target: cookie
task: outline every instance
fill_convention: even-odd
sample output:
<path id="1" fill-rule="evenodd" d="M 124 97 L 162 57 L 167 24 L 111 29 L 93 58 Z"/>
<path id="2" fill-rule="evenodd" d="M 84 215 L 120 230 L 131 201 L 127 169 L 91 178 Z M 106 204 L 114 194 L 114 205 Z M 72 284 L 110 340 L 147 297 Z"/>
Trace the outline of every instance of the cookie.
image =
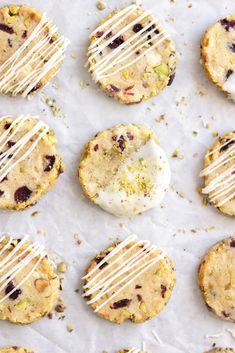
<path id="1" fill-rule="evenodd" d="M 79 167 L 79 179 L 85 194 L 87 197 L 106 211 L 118 217 L 130 217 L 152 208 L 161 202 L 170 183 L 170 170 L 167 158 L 164 151 L 160 147 L 154 132 L 145 127 L 129 124 L 131 125 L 119 125 L 99 133 L 91 140 L 86 145 L 82 154 L 81 161 Z"/>
<path id="2" fill-rule="evenodd" d="M 235 310 L 234 306 L 235 298 L 235 237 L 230 237 L 217 243 L 211 248 L 202 261 L 200 265 L 198 277 L 199 285 L 208 308 L 211 310 L 222 319 L 225 320 L 235 322 Z"/>
<path id="3" fill-rule="evenodd" d="M 231 216 L 235 216 L 235 132 L 230 132 L 218 138 L 209 150 L 205 157 L 204 162 L 205 169 L 200 174 L 205 180 L 205 185 L 203 189 L 202 188 L 202 193 L 207 195 L 210 202 L 214 205 L 222 212 L 226 214 Z"/>
<path id="4" fill-rule="evenodd" d="M 210 26 L 203 38 L 201 48 L 201 55 L 203 64 L 206 71 L 210 80 L 221 90 L 225 92 L 231 99 L 235 100 L 235 30 L 235 15 L 231 15 L 223 19 Z"/>
<path id="5" fill-rule="evenodd" d="M 118 324 L 122 324 L 125 320 L 130 320 L 135 323 L 141 323 L 159 314 L 169 301 L 175 282 L 175 276 L 172 261 L 167 257 L 165 253 L 155 246 L 152 246 L 149 241 L 139 241 L 136 235 L 131 235 L 123 241 L 115 243 L 99 254 L 91 261 L 84 279 L 84 296 L 88 304 L 93 310 L 97 314 L 105 319 Z"/>
<path id="6" fill-rule="evenodd" d="M 55 184 L 58 177 L 64 170 L 64 166 L 58 153 L 56 147 L 56 140 L 54 134 L 46 124 L 35 117 L 21 115 L 16 117 L 12 116 L 0 117 L 0 208 L 21 210 L 36 203 L 40 199 L 42 195 L 49 191 Z"/>
<path id="7" fill-rule="evenodd" d="M 0 94 L 20 95 L 26 97 L 39 91 L 53 78 L 58 71 L 61 65 L 65 55 L 65 51 L 68 44 L 68 40 L 58 34 L 58 30 L 56 26 L 51 23 L 47 16 L 36 9 L 28 6 L 22 6 L 10 5 L 0 9 Z"/>
<path id="8" fill-rule="evenodd" d="M 53 262 L 44 249 L 38 242 L 31 243 L 26 236 L 22 239 L 15 239 L 3 236 L 0 240 L 0 319 L 9 321 L 13 323 L 22 324 L 28 324 L 38 320 L 49 313 L 55 306 L 58 300 L 59 296 L 60 280 L 55 270 Z"/>
<path id="9" fill-rule="evenodd" d="M 204 353 L 235 353 L 235 349 L 229 348 L 213 348 L 213 349 L 207 352 Z"/>
<path id="10" fill-rule="evenodd" d="M 88 49 L 88 67 L 93 79 L 105 93 L 122 103 L 127 104 L 139 103 L 159 94 L 167 85 L 171 85 L 175 75 L 176 65 L 177 61 L 175 45 L 166 32 L 162 29 L 157 20 L 150 11 L 145 11 L 138 5 L 133 4 L 129 6 L 115 11 L 101 21 L 98 27 L 90 36 L 90 45 Z"/>
<path id="11" fill-rule="evenodd" d="M 12 347 L 4 348 L 0 349 L 0 353 L 34 353 L 30 350 L 25 348 L 14 346 Z"/>
<path id="12" fill-rule="evenodd" d="M 149 352 L 144 352 L 136 348 L 132 348 L 130 349 L 126 349 L 118 351 L 117 353 L 147 353 Z"/>

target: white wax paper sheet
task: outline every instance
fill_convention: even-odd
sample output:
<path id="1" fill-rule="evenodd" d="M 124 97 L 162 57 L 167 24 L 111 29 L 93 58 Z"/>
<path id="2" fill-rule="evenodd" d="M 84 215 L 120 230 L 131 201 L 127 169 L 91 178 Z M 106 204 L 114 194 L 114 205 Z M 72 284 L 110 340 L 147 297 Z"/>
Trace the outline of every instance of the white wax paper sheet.
<path id="1" fill-rule="evenodd" d="M 116 8 L 131 2 L 122 0 L 107 0 L 108 6 L 104 11 L 97 11 L 96 0 L 32 0 L 21 2 L 36 7 L 45 12 L 59 26 L 60 32 L 69 38 L 71 43 L 61 71 L 46 89 L 29 101 L 17 98 L 0 97 L 0 114 L 37 114 L 55 130 L 58 140 L 58 145 L 67 167 L 66 173 L 61 176 L 55 188 L 33 207 L 23 212 L 0 211 L 0 232 L 21 235 L 30 234 L 31 238 L 39 240 L 58 261 L 64 261 L 68 266 L 68 271 L 64 276 L 64 288 L 62 295 L 67 306 L 64 320 L 59 320 L 54 314 L 52 320 L 45 318 L 34 324 L 26 326 L 18 326 L 5 322 L 0 322 L 0 346 L 20 345 L 29 347 L 37 353 L 101 353 L 105 351 L 112 353 L 124 347 L 140 347 L 145 341 L 147 350 L 158 353 L 202 353 L 211 347 L 214 342 L 218 345 L 235 347 L 235 341 L 226 329 L 234 329 L 234 324 L 224 322 L 207 310 L 197 285 L 197 272 L 200 259 L 215 242 L 234 233 L 234 219 L 225 216 L 210 206 L 204 207 L 197 190 L 201 182 L 199 174 L 202 167 L 204 154 L 213 141 L 213 131 L 221 134 L 234 129 L 235 105 L 224 97 L 207 79 L 200 64 L 200 40 L 207 27 L 227 14 L 235 12 L 234 0 L 175 0 L 143 0 L 144 7 L 152 10 L 169 32 L 176 43 L 179 55 L 179 63 L 175 82 L 159 96 L 147 102 L 132 106 L 123 106 L 103 94 L 91 80 L 84 66 L 89 33 L 94 29 L 101 18 Z M 172 175 L 171 187 L 160 206 L 133 219 L 118 219 L 104 212 L 83 197 L 77 176 L 77 170 L 80 153 L 84 143 L 99 131 L 121 123 L 134 123 L 146 125 L 155 131 L 170 160 Z M 143 324 L 126 323 L 118 326 L 100 318 L 91 311 L 81 296 L 81 278 L 89 262 L 96 253 L 105 248 L 118 236 L 122 239 L 132 232 L 162 247 L 175 262 L 177 282 L 170 302 L 159 316 Z M 55 118 L 42 100 L 44 96 L 55 99 L 64 118 Z M 170 154 L 178 147 L 184 159 L 173 159 Z M 161 346 L 153 336 L 152 330 L 156 331 L 162 341 Z M 206 338 L 206 335 L 221 333 L 218 338 Z M 9 0 L 1 0 L 2 5 L 16 2 Z M 74 330 L 69 334 L 66 325 L 72 325 Z M 203 122 L 211 124 L 210 128 L 203 127 Z M 31 216 L 34 211 L 39 211 L 38 216 Z M 77 236 L 82 242 L 78 247 Z M 74 291 L 80 287 L 80 295 Z M 158 119 L 161 115 L 165 117 L 163 121 Z"/>

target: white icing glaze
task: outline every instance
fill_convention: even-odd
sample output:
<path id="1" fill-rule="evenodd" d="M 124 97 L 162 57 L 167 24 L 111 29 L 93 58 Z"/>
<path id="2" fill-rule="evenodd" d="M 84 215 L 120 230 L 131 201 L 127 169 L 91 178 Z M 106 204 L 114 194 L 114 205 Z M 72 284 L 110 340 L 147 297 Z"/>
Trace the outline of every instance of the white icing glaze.
<path id="1" fill-rule="evenodd" d="M 206 194 L 210 194 L 210 200 L 215 203 L 216 207 L 220 207 L 232 199 L 235 195 L 235 165 L 228 168 L 223 172 L 218 175 L 212 180 L 210 182 L 206 187 L 202 189 L 202 193 Z M 216 172 L 218 168 L 225 166 L 235 160 L 235 144 L 232 144 L 232 146 L 228 148 L 225 152 L 212 163 L 201 172 L 199 176 L 208 176 L 212 174 L 210 173 Z M 226 146 L 235 140 L 235 136 L 224 143 L 207 154 L 209 156 L 218 151 L 222 149 L 221 148 Z"/>
<path id="2" fill-rule="evenodd" d="M 142 241 L 138 241 L 137 235 L 131 235 L 118 245 L 84 277 L 82 278 L 88 281 L 84 287 L 85 292 L 83 296 L 86 297 L 91 295 L 95 295 L 93 299 L 87 301 L 87 304 L 95 303 L 104 297 L 108 299 L 103 299 L 101 304 L 96 308 L 95 313 L 101 309 L 135 280 L 155 264 L 161 260 L 166 256 L 161 250 L 160 255 L 155 254 L 158 249 L 155 245 L 151 245 L 149 241 L 146 240 Z M 102 270 L 96 273 L 108 260 L 109 262 Z M 112 267 L 120 261 L 122 260 L 121 264 L 114 267 Z M 129 249 L 124 248 L 133 242 Z M 137 248 L 137 251 L 130 255 L 132 251 Z M 149 259 L 149 255 L 154 255 L 154 257 Z M 122 254 L 119 254 L 121 250 L 125 250 Z M 137 246 L 141 246 L 140 250 Z M 118 256 L 114 259 L 113 259 L 116 255 Z M 107 275 L 107 271 L 110 271 Z M 94 277 L 90 277 L 94 274 Z"/>
<path id="3" fill-rule="evenodd" d="M 114 177 L 106 187 L 98 192 L 98 196 L 94 201 L 102 208 L 118 217 L 131 216 L 154 207 L 161 202 L 168 187 L 170 182 L 170 169 L 166 155 L 162 148 L 153 140 L 149 140 L 145 145 L 141 147 L 139 151 L 133 152 L 127 160 L 123 163 Z M 146 184 L 151 185 L 150 190 L 148 195 L 145 195 L 145 188 L 138 193 L 128 194 L 128 189 L 127 192 L 121 184 L 127 182 L 131 187 L 139 181 L 141 187 L 141 185 L 146 182 Z"/>
<path id="4" fill-rule="evenodd" d="M 140 350 L 136 348 L 133 348 L 129 350 L 129 353 L 141 353 L 141 350 Z"/>
<path id="5" fill-rule="evenodd" d="M 27 236 L 20 240 L 13 250 L 5 257 L 0 261 L 0 292 L 6 289 L 9 282 L 14 280 L 17 274 L 24 272 L 27 265 L 34 260 L 38 258 L 36 262 L 28 273 L 24 277 L 14 288 L 13 290 L 8 293 L 0 299 L 0 304 L 10 297 L 13 293 L 23 285 L 37 268 L 42 259 L 46 254 L 43 247 L 38 242 L 30 243 L 26 246 L 24 250 L 22 249 L 28 239 Z M 8 249 L 13 240 L 12 236 L 8 238 L 2 237 L 0 241 L 1 242 L 7 239 L 7 242 L 0 251 L 0 255 L 4 255 L 4 254 Z"/>
<path id="6" fill-rule="evenodd" d="M 96 31 L 92 33 L 92 37 L 98 32 L 102 33 L 103 28 L 108 28 L 100 37 L 95 39 L 90 46 L 88 52 L 89 57 L 88 62 L 90 64 L 89 71 L 91 71 L 96 82 L 104 78 L 110 77 L 124 70 L 137 62 L 162 43 L 168 36 L 164 31 L 160 31 L 160 33 L 155 33 L 159 25 L 156 19 L 154 19 L 139 31 L 133 34 L 130 38 L 107 54 L 103 55 L 102 59 L 94 63 L 93 60 L 116 39 L 121 36 L 127 31 L 143 20 L 152 15 L 152 11 L 145 11 L 134 20 L 123 27 L 115 34 L 110 36 L 109 34 L 129 16 L 141 7 L 138 4 L 132 5 L 123 9 L 108 20 L 105 23 L 98 27 Z M 144 48 L 144 50 L 137 57 L 135 53 Z M 100 44 L 103 39 L 105 39 L 104 43 Z M 151 29 L 154 24 L 155 27 Z"/>
<path id="7" fill-rule="evenodd" d="M 229 98 L 231 98 L 234 102 L 235 100 L 235 74 L 233 73 L 234 74 L 230 75 L 223 85 L 223 90 L 229 93 Z"/>
<path id="8" fill-rule="evenodd" d="M 49 130 L 49 128 L 44 122 L 37 120 L 37 117 L 33 117 L 36 121 L 35 125 L 17 141 L 16 141 L 14 145 L 9 147 L 5 152 L 2 152 L 5 147 L 9 141 L 11 141 L 18 131 L 23 127 L 27 120 L 31 116 L 25 116 L 21 115 L 14 119 L 9 127 L 0 137 L 0 152 L 2 153 L 0 156 L 0 183 L 13 168 L 28 157 L 36 147 L 42 138 L 46 135 Z M 30 145 L 23 154 L 18 157 L 21 151 L 28 143 Z M 12 118 L 12 116 L 7 116 L 0 118 L 0 123 L 7 118 Z M 33 136 L 36 139 L 32 140 Z M 12 130 L 13 126 L 15 128 Z"/>
<path id="9" fill-rule="evenodd" d="M 11 92 L 12 96 L 21 93 L 23 97 L 26 97 L 39 82 L 50 71 L 55 67 L 62 62 L 65 56 L 65 51 L 69 41 L 62 36 L 52 42 L 51 40 L 53 35 L 57 33 L 58 29 L 55 25 L 51 25 L 50 21 L 44 13 L 40 21 L 31 34 L 9 59 L 4 62 L 0 67 L 0 92 L 3 94 L 7 94 Z M 26 55 L 26 51 L 33 41 L 36 43 L 31 48 Z M 32 70 L 31 65 L 38 61 Z M 49 32 L 44 30 L 49 27 L 50 27 Z M 18 76 L 22 76 L 22 78 L 18 80 Z M 41 59 L 42 56 L 44 60 Z"/>

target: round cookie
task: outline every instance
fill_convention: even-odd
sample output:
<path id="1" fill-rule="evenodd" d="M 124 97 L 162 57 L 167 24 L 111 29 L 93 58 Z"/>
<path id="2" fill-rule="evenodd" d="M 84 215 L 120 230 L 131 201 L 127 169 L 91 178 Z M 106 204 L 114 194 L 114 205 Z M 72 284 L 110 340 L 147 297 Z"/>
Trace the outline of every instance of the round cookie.
<path id="1" fill-rule="evenodd" d="M 225 92 L 231 99 L 235 100 L 235 38 L 235 15 L 231 15 L 223 19 L 210 26 L 203 38 L 201 46 L 201 55 L 203 64 L 206 71 L 210 80 L 221 90 Z"/>
<path id="2" fill-rule="evenodd" d="M 5 348 L 0 349 L 0 353 L 33 353 L 32 351 L 26 348 L 19 347 L 15 346 L 11 347 Z"/>
<path id="3" fill-rule="evenodd" d="M 235 237 L 230 237 L 217 243 L 211 248 L 202 261 L 199 269 L 198 280 L 204 299 L 209 309 L 215 312 L 221 319 L 229 321 L 235 322 L 235 310 L 234 306 L 235 296 Z"/>
<path id="4" fill-rule="evenodd" d="M 149 352 L 145 352 L 140 350 L 136 348 L 132 348 L 130 349 L 126 349 L 118 351 L 117 353 L 147 353 Z"/>
<path id="5" fill-rule="evenodd" d="M 54 264 L 42 246 L 38 242 L 32 243 L 25 238 L 21 239 L 14 239 L 11 237 L 4 237 L 0 239 L 0 264 L 1 268 L 0 277 L 0 319 L 9 321 L 13 323 L 22 324 L 28 324 L 38 320 L 49 313 L 55 306 L 59 298 L 60 280 L 54 268 Z"/>
<path id="6" fill-rule="evenodd" d="M 61 65 L 65 55 L 65 50 L 68 42 L 64 37 L 59 35 L 57 31 L 57 27 L 53 25 L 47 17 L 38 10 L 28 6 L 9 5 L 0 9 L 0 94 L 20 95 L 26 97 L 39 91 L 53 78 L 58 71 Z"/>
<path id="7" fill-rule="evenodd" d="M 220 137 L 219 137 L 209 149 L 205 157 L 204 161 L 204 165 L 205 169 L 200 174 L 205 180 L 205 185 L 203 189 L 202 188 L 202 193 L 208 195 L 209 201 L 213 204 L 222 212 L 226 214 L 231 216 L 235 216 L 235 132 L 230 132 Z"/>
<path id="8" fill-rule="evenodd" d="M 7 116 L 0 119 L 0 208 L 5 208 L 10 209 L 21 210 L 36 203 L 40 199 L 42 195 L 48 192 L 55 184 L 58 177 L 64 170 L 64 166 L 58 153 L 56 147 L 56 140 L 53 132 L 46 124 L 34 117 L 21 115 L 17 117 Z"/>
<path id="9" fill-rule="evenodd" d="M 171 85 L 175 75 L 177 59 L 175 46 L 173 42 L 159 24 L 150 11 L 145 11 L 138 5 L 133 4 L 115 11 L 101 21 L 98 28 L 90 35 L 90 45 L 88 49 L 88 64 L 89 70 L 93 78 L 104 92 L 124 104 L 128 104 L 139 103 L 159 94 L 167 85 Z"/>
<path id="10" fill-rule="evenodd" d="M 84 192 L 87 197 L 106 211 L 118 217 L 130 217 L 152 208 L 161 202 L 170 183 L 170 168 L 165 153 L 159 145 L 156 136 L 153 131 L 145 127 L 130 124 L 128 125 L 119 125 L 99 133 L 91 140 L 87 143 L 82 154 L 79 169 L 79 179 Z"/>
<path id="11" fill-rule="evenodd" d="M 213 349 L 207 352 L 204 353 L 235 353 L 235 349 L 229 348 L 213 348 Z"/>
<path id="12" fill-rule="evenodd" d="M 105 319 L 118 324 L 122 324 L 125 320 L 130 320 L 135 323 L 141 323 L 159 314 L 169 301 L 175 282 L 174 268 L 172 262 L 159 248 L 151 245 L 149 241 L 139 241 L 137 237 L 133 235 L 125 239 L 124 241 L 115 243 L 95 257 L 91 262 L 87 270 L 87 274 L 84 278 L 84 296 L 87 300 L 87 304 L 99 315 Z"/>

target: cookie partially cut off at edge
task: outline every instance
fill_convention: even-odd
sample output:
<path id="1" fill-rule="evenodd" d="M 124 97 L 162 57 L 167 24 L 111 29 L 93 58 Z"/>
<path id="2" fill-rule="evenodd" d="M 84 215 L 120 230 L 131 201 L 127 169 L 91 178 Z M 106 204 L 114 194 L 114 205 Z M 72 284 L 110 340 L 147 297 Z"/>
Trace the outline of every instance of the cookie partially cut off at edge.
<path id="1" fill-rule="evenodd" d="M 0 353 L 34 353 L 34 352 L 26 348 L 19 347 L 15 346 L 11 347 L 5 348 L 0 349 Z"/>
<path id="2" fill-rule="evenodd" d="M 1 280 L 7 285 L 0 291 L 0 320 L 6 320 L 16 324 L 29 324 L 40 319 L 51 312 L 59 301 L 60 280 L 55 270 L 54 264 L 51 258 L 45 252 L 40 261 L 40 255 L 36 256 L 11 279 L 6 283 L 6 279 Z M 32 256 L 32 249 L 28 248 L 33 244 L 26 240 L 17 252 L 13 254 L 20 240 L 14 239 L 8 244 L 9 238 L 7 237 L 0 242 L 0 251 L 4 249 L 0 256 L 0 262 L 2 263 L 9 256 L 13 256 L 4 264 L 0 275 L 0 279 L 11 270 L 18 270 L 21 264 Z M 3 300 L 7 294 L 12 292 L 12 294 Z M 15 288 L 19 285 L 19 288 Z"/>
<path id="3" fill-rule="evenodd" d="M 228 321 L 235 322 L 235 310 L 234 306 L 235 298 L 235 237 L 230 237 L 217 243 L 211 248 L 202 261 L 199 268 L 198 280 L 201 291 L 207 306 L 213 312 L 222 319 Z"/>
<path id="4" fill-rule="evenodd" d="M 132 241 L 124 247 L 115 255 L 111 259 L 105 258 L 122 243 L 116 243 L 112 245 L 104 251 L 97 255 L 91 262 L 87 270 L 87 277 L 84 284 L 88 286 L 84 292 L 84 296 L 88 301 L 89 306 L 100 316 L 105 319 L 121 325 L 124 321 L 129 320 L 135 323 L 141 323 L 150 319 L 159 314 L 167 304 L 170 298 L 175 282 L 175 275 L 172 262 L 166 255 L 147 269 L 144 273 L 140 273 L 144 266 L 148 265 L 148 261 L 158 257 L 161 251 L 157 249 L 144 259 L 140 259 L 139 263 L 125 273 L 120 273 L 120 266 L 124 265 L 125 261 L 136 254 L 142 249 L 144 255 L 144 251 L 142 242 L 138 243 L 136 241 Z M 85 296 L 90 287 L 90 281 L 99 273 L 99 281 L 104 279 L 107 275 L 111 275 L 112 280 L 108 285 L 109 289 L 118 282 L 123 281 L 111 291 L 97 300 L 95 298 L 99 292 L 97 291 L 88 296 Z M 93 271 L 96 266 L 102 262 L 100 261 L 104 261 L 98 270 Z M 134 279 L 125 288 L 122 286 L 132 279 Z M 99 306 L 104 304 L 109 297 L 110 299 L 100 310 Z M 113 278 L 113 273 L 119 274 L 118 278 Z M 110 297 L 112 293 L 117 293 L 111 298 Z M 93 298 L 95 303 L 89 303 Z M 132 278 L 137 274 L 136 279 Z M 107 266 L 111 264 L 111 268 Z"/>
<path id="5" fill-rule="evenodd" d="M 133 348 L 131 349 L 126 349 L 120 350 L 116 353 L 149 353 L 145 351 L 145 352 L 141 350 Z"/>
<path id="6" fill-rule="evenodd" d="M 204 353 L 235 353 L 235 349 L 231 348 L 213 348 L 213 349 L 207 352 Z"/>
<path id="7" fill-rule="evenodd" d="M 87 197 L 106 211 L 118 217 L 130 217 L 152 208 L 161 202 L 170 183 L 170 167 L 165 153 L 158 143 L 157 138 L 153 131 L 143 126 L 128 124 L 130 125 L 119 125 L 99 133 L 87 143 L 82 154 L 79 169 L 79 179 L 84 192 Z"/>
<path id="8" fill-rule="evenodd" d="M 42 18 L 42 13 L 38 10 L 28 6 L 9 5 L 5 7 L 0 8 L 0 93 L 5 94 L 22 95 L 28 86 L 23 85 L 25 79 L 31 78 L 30 84 L 41 75 L 41 77 L 26 95 L 31 95 L 36 93 L 45 87 L 49 81 L 53 78 L 58 71 L 62 63 L 55 61 L 49 70 L 45 67 L 49 65 L 49 61 L 58 51 L 62 44 L 58 42 L 58 47 L 54 44 L 60 37 L 58 33 L 53 34 L 50 39 L 49 31 L 53 25 L 50 23 L 45 24 L 40 34 L 34 36 L 33 40 L 28 43 L 27 47 L 17 56 L 17 60 L 11 70 L 15 69 L 13 77 L 10 74 L 6 76 L 7 70 L 12 66 L 8 65 L 4 67 L 3 66 L 16 52 L 28 40 L 39 24 Z M 43 37 L 47 36 L 47 44 L 41 45 L 41 49 L 35 56 L 35 49 L 39 42 L 39 40 L 44 40 Z M 8 76 L 8 80 L 2 84 L 2 77 L 3 79 Z M 17 85 L 20 88 L 16 94 L 16 89 Z M 20 59 L 23 62 L 19 65 Z"/>
<path id="9" fill-rule="evenodd" d="M 141 18 L 144 12 L 142 8 L 136 7 L 133 11 L 129 11 L 129 15 L 122 15 L 123 20 L 111 30 L 113 24 L 121 20 L 116 18 L 121 11 L 126 11 L 127 8 L 118 10 L 112 13 L 101 21 L 98 28 L 91 37 L 91 42 L 88 51 L 88 58 L 89 68 L 93 78 L 102 90 L 108 95 L 127 105 L 145 101 L 159 94 L 167 85 L 171 85 L 174 79 L 177 61 L 175 45 L 169 36 L 165 37 L 165 32 L 151 14 Z M 135 36 L 136 38 L 132 42 L 132 50 L 129 42 L 120 52 L 120 46 Z M 106 21 L 107 22 L 115 18 L 113 23 L 105 25 Z M 104 59 L 110 57 L 110 58 L 104 67 Z M 104 38 L 99 38 L 107 31 L 109 31 Z M 94 44 L 98 54 L 94 56 Z M 116 60 L 120 54 L 120 60 Z M 119 32 L 123 33 L 117 37 Z M 136 41 L 140 42 L 135 46 Z M 159 41 L 159 45 L 154 44 Z M 152 25 L 148 26 L 152 21 Z"/>
<path id="10" fill-rule="evenodd" d="M 235 101 L 235 31 L 235 15 L 231 15 L 222 19 L 211 26 L 209 28 L 206 32 L 202 40 L 201 47 L 201 55 L 203 64 L 206 72 L 209 78 L 218 88 L 226 93 L 226 95 Z"/>
<path id="11" fill-rule="evenodd" d="M 36 132 L 17 154 L 13 152 L 9 155 L 7 161 L 2 164 L 2 168 L 5 163 L 10 163 L 6 169 L 1 169 L 4 171 L 9 170 L 6 176 L 0 180 L 0 208 L 5 208 L 13 210 L 22 210 L 35 204 L 42 196 L 53 188 L 60 174 L 64 171 L 65 167 L 57 150 L 56 146 L 57 142 L 53 131 L 49 129 L 28 156 L 14 165 L 32 146 L 39 136 L 42 130 Z M 21 120 L 13 126 L 13 123 L 17 117 L 10 116 L 0 119 L 0 138 L 7 134 L 0 143 L 1 152 L 6 152 L 20 142 L 25 135 L 33 130 L 39 120 L 29 116 L 20 127 Z M 0 167 L 0 176 L 2 175 Z M 11 140 L 8 139 L 12 136 Z"/>

